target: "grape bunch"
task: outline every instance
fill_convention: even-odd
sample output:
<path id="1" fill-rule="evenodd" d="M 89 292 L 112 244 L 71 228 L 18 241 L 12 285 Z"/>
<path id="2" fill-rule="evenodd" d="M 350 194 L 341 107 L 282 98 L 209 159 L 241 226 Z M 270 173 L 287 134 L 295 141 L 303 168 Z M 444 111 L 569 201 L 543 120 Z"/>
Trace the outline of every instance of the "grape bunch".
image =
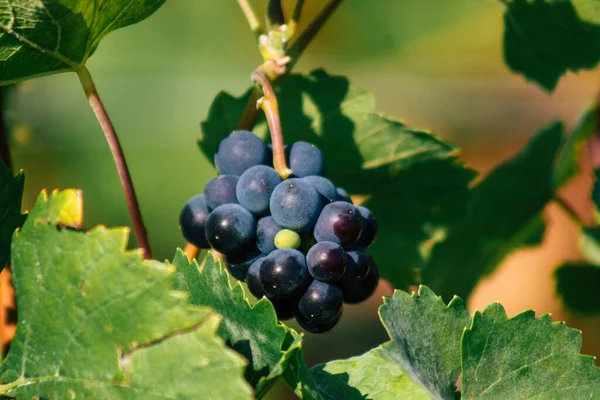
<path id="1" fill-rule="evenodd" d="M 379 277 L 377 266 L 366 250 L 371 245 L 377 233 L 377 221 L 368 209 L 354 205 L 346 192 L 324 177 L 325 167 L 324 157 L 318 148 L 306 142 L 297 142 L 285 147 L 286 159 L 293 175 L 285 181 L 270 165 L 273 157 L 272 150 L 250 131 L 234 131 L 220 142 L 214 159 L 219 175 L 206 184 L 204 193 L 191 198 L 184 207 L 180 216 L 180 226 L 186 241 L 200 248 L 211 248 L 224 255 L 227 268 L 234 278 L 246 282 L 251 293 L 257 298 L 267 297 L 272 303 L 280 320 L 295 318 L 301 327 L 311 333 L 321 333 L 331 330 L 341 318 L 343 303 L 357 304 L 371 296 L 378 285 Z"/>

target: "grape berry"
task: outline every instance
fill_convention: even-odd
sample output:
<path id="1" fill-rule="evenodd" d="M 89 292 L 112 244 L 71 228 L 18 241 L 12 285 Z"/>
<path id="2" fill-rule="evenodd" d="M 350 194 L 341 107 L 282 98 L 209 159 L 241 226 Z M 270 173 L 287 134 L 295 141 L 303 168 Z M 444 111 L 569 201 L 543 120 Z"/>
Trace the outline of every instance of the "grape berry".
<path id="1" fill-rule="evenodd" d="M 297 142 L 285 148 L 286 158 L 293 173 L 290 179 L 283 180 L 270 165 L 273 151 L 250 131 L 235 131 L 221 141 L 215 156 L 215 164 L 220 175 L 208 182 L 203 195 L 195 196 L 186 203 L 180 215 L 180 224 L 183 235 L 188 242 L 202 249 L 211 248 L 224 255 L 227 269 L 234 278 L 246 282 L 249 290 L 256 298 L 265 297 L 271 301 L 280 320 L 294 318 L 302 328 L 311 333 L 322 333 L 331 330 L 341 318 L 343 303 L 356 304 L 368 299 L 377 288 L 379 277 L 377 266 L 366 250 L 374 241 L 378 228 L 377 221 L 369 210 L 361 206 L 354 206 L 348 194 L 324 177 L 325 163 L 323 155 L 317 147 L 305 142 Z"/>

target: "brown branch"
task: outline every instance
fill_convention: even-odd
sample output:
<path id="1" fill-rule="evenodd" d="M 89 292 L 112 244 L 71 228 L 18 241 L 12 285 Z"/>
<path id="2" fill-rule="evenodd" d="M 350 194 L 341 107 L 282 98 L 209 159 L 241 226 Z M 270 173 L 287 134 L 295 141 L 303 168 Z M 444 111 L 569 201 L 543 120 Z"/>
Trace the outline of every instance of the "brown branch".
<path id="1" fill-rule="evenodd" d="M 143 249 L 145 259 L 152 259 L 152 253 L 145 226 L 142 217 L 139 205 L 125 157 L 114 127 L 100 98 L 94 83 L 88 70 L 85 66 L 77 71 L 81 83 L 85 93 L 103 131 L 112 153 L 125 194 L 134 229 L 139 247 Z"/>
<path id="2" fill-rule="evenodd" d="M 259 114 L 256 105 L 258 100 L 260 96 L 260 90 L 258 87 L 254 87 L 252 91 L 241 118 L 238 124 L 238 129 L 248 130 L 252 130 L 256 123 L 258 119 Z"/>
<path id="3" fill-rule="evenodd" d="M 288 69 L 292 68 L 316 35 L 317 35 L 342 2 L 344 0 L 331 0 L 308 26 L 289 47 L 289 51 L 286 53 L 292 58 Z"/>
<path id="4" fill-rule="evenodd" d="M 284 25 L 285 21 L 285 17 L 284 12 L 282 6 L 282 0 L 269 0 L 267 7 L 266 18 L 268 22 L 267 29 L 278 29 L 282 25 Z"/>

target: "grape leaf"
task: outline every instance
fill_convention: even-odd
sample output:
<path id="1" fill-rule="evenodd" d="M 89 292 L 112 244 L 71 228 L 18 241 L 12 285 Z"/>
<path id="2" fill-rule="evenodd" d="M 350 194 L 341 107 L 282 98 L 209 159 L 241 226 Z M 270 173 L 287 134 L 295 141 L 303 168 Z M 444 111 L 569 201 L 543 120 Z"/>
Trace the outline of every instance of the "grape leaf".
<path id="1" fill-rule="evenodd" d="M 318 389 L 322 399 L 327 400 L 343 399 L 354 400 L 361 400 L 366 398 L 376 400 L 393 400 L 400 399 L 413 400 L 430 398 L 429 393 L 423 388 L 415 383 L 399 368 L 398 364 L 386 358 L 386 353 L 393 353 L 398 352 L 393 342 L 388 342 L 362 355 L 343 360 L 336 360 L 312 367 L 310 371 Z"/>
<path id="2" fill-rule="evenodd" d="M 447 239 L 433 249 L 430 261 L 423 271 L 423 282 L 447 299 L 455 294 L 462 298 L 468 298 L 480 278 L 489 273 L 511 252 L 524 245 L 530 245 L 541 239 L 541 219 L 540 214 L 545 206 L 552 198 L 559 184 L 563 184 L 571 173 L 566 164 L 561 167 L 559 180 L 555 168 L 555 160 L 561 149 L 563 159 L 575 161 L 575 156 L 568 152 L 578 152 L 577 141 L 571 141 L 568 146 L 564 146 L 565 138 L 562 124 L 554 123 L 537 133 L 517 155 L 494 170 L 479 184 L 473 188 L 471 197 L 466 205 L 467 212 L 459 218 L 459 223 L 451 227 L 447 234 Z"/>
<path id="3" fill-rule="evenodd" d="M 503 307 L 497 303 L 489 306 L 482 312 L 476 312 L 470 328 L 466 330 L 462 340 L 462 399 L 473 399 L 536 398 L 545 399 L 584 399 L 600 398 L 600 369 L 595 367 L 593 357 L 579 355 L 582 342 L 581 333 L 575 329 L 568 328 L 562 323 L 552 323 L 551 317 L 546 314 L 536 319 L 534 311 L 525 311 L 509 320 Z"/>
<path id="4" fill-rule="evenodd" d="M 463 207 L 468 191 L 468 184 L 476 175 L 457 162 L 457 147 L 426 132 L 412 129 L 400 122 L 385 117 L 375 112 L 375 101 L 369 92 L 353 87 L 345 77 L 329 75 L 324 70 L 316 70 L 307 75 L 291 75 L 283 79 L 276 88 L 284 136 L 287 143 L 301 140 L 315 144 L 324 152 L 327 162 L 327 176 L 337 185 L 343 187 L 351 193 L 370 196 L 366 204 L 380 220 L 380 234 L 370 250 L 379 265 L 382 276 L 396 287 L 403 288 L 417 280 L 413 272 L 425 263 L 421 247 L 431 242 Z M 202 122 L 203 135 L 198 145 L 211 160 L 220 140 L 236 127 L 250 95 L 247 91 L 242 97 L 236 98 L 224 93 L 219 94 L 211 106 L 207 119 Z M 254 132 L 266 139 L 267 127 L 262 116 Z"/>
<path id="5" fill-rule="evenodd" d="M 290 352 L 300 344 L 285 344 L 288 328 L 278 322 L 274 308 L 266 298 L 259 301 L 252 307 L 246 298 L 241 284 L 230 285 L 230 278 L 221 261 L 217 261 L 209 252 L 199 267 L 195 260 L 190 262 L 182 251 L 178 250 L 172 263 L 177 268 L 177 277 L 174 288 L 188 293 L 193 304 L 208 306 L 223 316 L 223 322 L 219 329 L 219 334 L 236 350 L 247 358 L 250 364 L 246 372 L 246 378 L 250 384 L 254 386 L 258 397 L 270 388 L 286 367 Z"/>
<path id="6" fill-rule="evenodd" d="M 8 263 L 9 259 L 11 238 L 16 228 L 22 225 L 25 218 L 21 213 L 21 206 L 24 183 L 24 176 L 20 172 L 17 176 L 13 176 L 11 170 L 7 168 L 0 158 L 0 270 Z"/>
<path id="7" fill-rule="evenodd" d="M 427 287 L 421 285 L 418 292 L 411 295 L 405 292 L 396 290 L 392 298 L 386 298 L 378 313 L 395 346 L 393 351 L 385 351 L 386 357 L 398 363 L 411 379 L 424 387 L 435 399 L 453 399 L 457 380 L 460 373 L 460 342 L 462 333 L 469 323 L 470 316 L 462 300 L 456 297 L 447 305 Z"/>
<path id="8" fill-rule="evenodd" d="M 568 71 L 576 72 L 582 69 L 594 69 L 600 60 L 600 24 L 597 4 L 584 4 L 584 0 L 578 1 L 576 10 L 570 0 L 506 0 L 507 8 L 504 15 L 504 56 L 506 64 L 514 71 L 522 74 L 528 79 L 535 82 L 548 91 L 554 90 L 561 76 Z M 579 16 L 577 10 L 584 13 Z M 581 18 L 587 16 L 587 21 Z"/>
<path id="9" fill-rule="evenodd" d="M 13 83 L 30 78 L 79 69 L 95 51 L 101 39 L 112 31 L 138 22 L 148 17 L 164 4 L 164 0 L 0 0 L 0 85 Z"/>
<path id="10" fill-rule="evenodd" d="M 398 290 L 394 292 L 393 298 L 386 298 L 379 311 L 380 317 L 392 340 L 362 355 L 343 360 L 336 360 L 307 369 L 300 351 L 290 364 L 285 375 L 286 381 L 302 399 L 325 400 L 342 398 L 355 399 L 420 399 L 424 398 L 453 399 L 460 370 L 460 341 L 462 333 L 469 323 L 470 317 L 462 301 L 458 298 L 453 299 L 447 307 L 429 288 L 421 286 L 418 293 L 409 294 Z"/>
<path id="11" fill-rule="evenodd" d="M 316 383 L 310 370 L 306 365 L 303 354 L 302 346 L 294 346 L 294 347 L 290 354 L 289 362 L 282 376 L 289 387 L 297 394 L 299 398 L 306 400 L 323 400 Z M 291 329 L 286 340 L 296 343 L 301 342 L 301 335 Z"/>
<path id="12" fill-rule="evenodd" d="M 600 266 L 586 263 L 576 263 L 572 262 L 564 264 L 555 271 L 556 285 L 556 289 L 566 307 L 572 311 L 583 314 L 596 315 L 600 314 L 600 297 L 597 290 L 600 286 Z"/>
<path id="13" fill-rule="evenodd" d="M 14 236 L 12 248 L 12 270 L 19 314 L 16 334 L 6 358 L 0 366 L 0 394 L 18 398 L 48 397 L 59 398 L 163 399 L 168 398 L 192 399 L 197 397 L 251 399 L 251 390 L 242 378 L 244 359 L 226 347 L 216 333 L 220 317 L 210 309 L 189 304 L 184 293 L 171 290 L 174 269 L 155 261 L 143 261 L 141 251 L 124 251 L 128 238 L 128 229 L 109 229 L 99 226 L 86 233 L 60 228 L 82 223 L 82 199 L 80 191 L 68 190 L 62 192 L 42 193 L 21 231 Z"/>

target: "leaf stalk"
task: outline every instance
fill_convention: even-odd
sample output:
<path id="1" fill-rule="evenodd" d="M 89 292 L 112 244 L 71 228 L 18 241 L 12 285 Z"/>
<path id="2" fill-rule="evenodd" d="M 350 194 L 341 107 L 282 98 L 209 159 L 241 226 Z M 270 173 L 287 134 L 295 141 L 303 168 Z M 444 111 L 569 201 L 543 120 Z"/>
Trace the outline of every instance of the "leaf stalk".
<path id="1" fill-rule="evenodd" d="M 152 253 L 146 230 L 133 184 L 123 151 L 116 132 L 112 123 L 98 93 L 90 72 L 84 65 L 76 71 L 87 98 L 105 135 L 107 141 L 112 153 L 113 157 L 125 194 L 129 211 L 131 216 L 135 233 L 137 238 L 138 246 L 143 249 L 145 259 L 152 259 Z"/>

